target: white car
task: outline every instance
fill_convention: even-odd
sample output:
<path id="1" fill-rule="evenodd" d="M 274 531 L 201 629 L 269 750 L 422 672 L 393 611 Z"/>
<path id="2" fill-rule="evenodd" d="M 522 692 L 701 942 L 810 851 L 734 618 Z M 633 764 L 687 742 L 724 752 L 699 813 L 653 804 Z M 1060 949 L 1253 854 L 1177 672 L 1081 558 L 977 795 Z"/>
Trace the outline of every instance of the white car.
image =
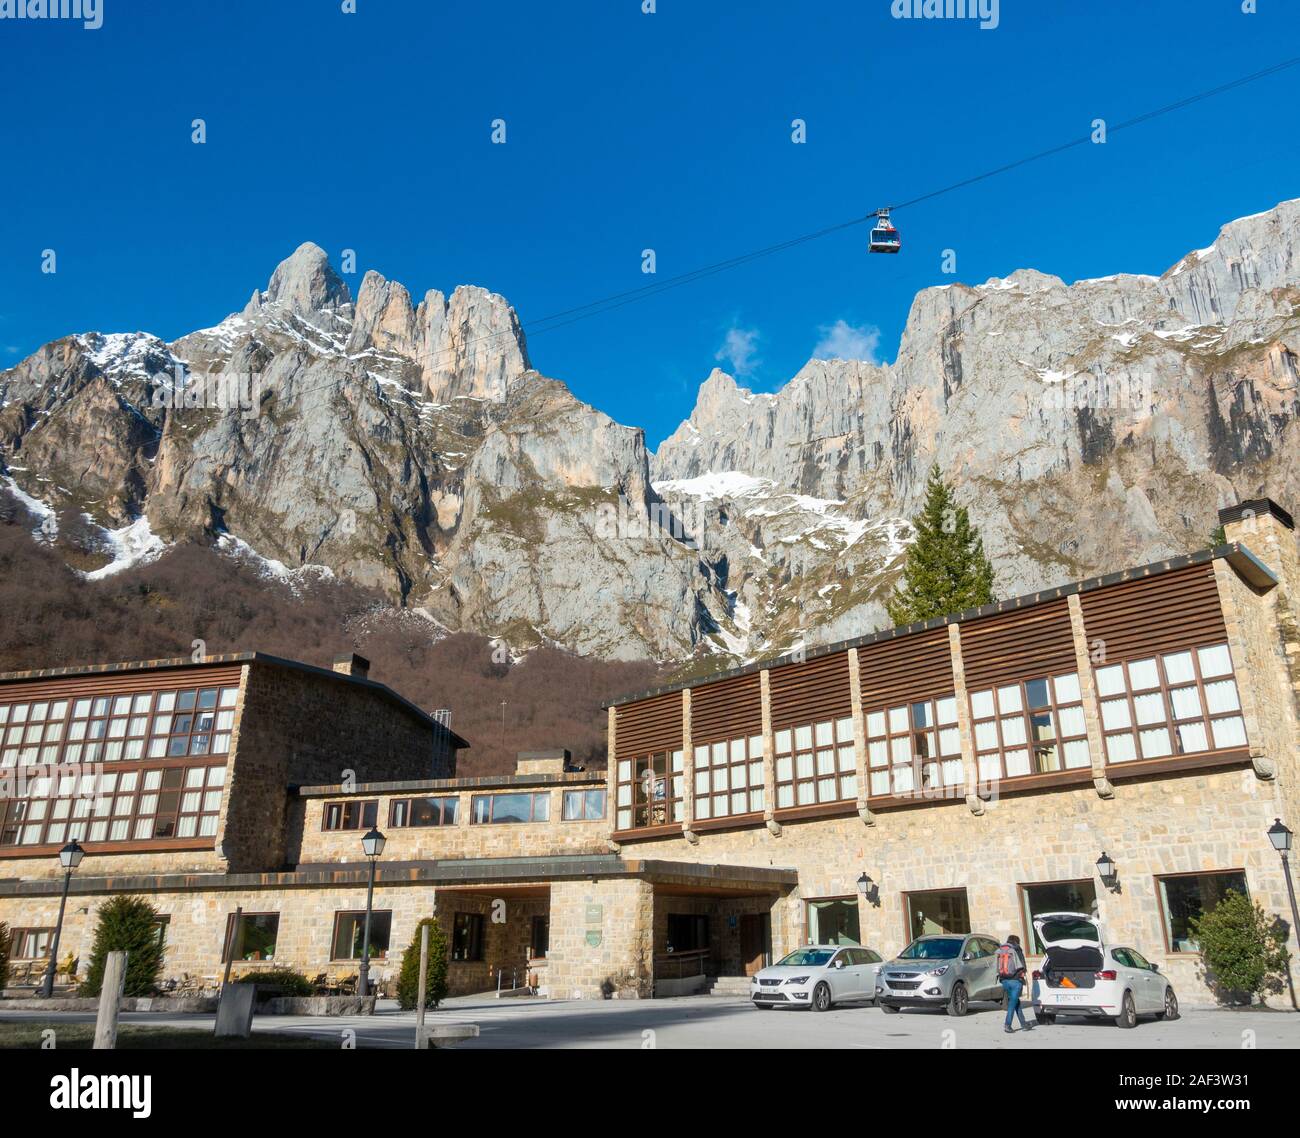
<path id="1" fill-rule="evenodd" d="M 751 978 L 750 995 L 755 1008 L 802 1007 L 824 1012 L 841 1001 L 871 1001 L 875 1000 L 877 975 L 882 959 L 881 954 L 867 947 L 830 944 L 814 945 L 810 944 L 793 951 L 774 965 L 764 968 Z"/>
<path id="2" fill-rule="evenodd" d="M 1170 983 L 1156 967 L 1132 948 L 1105 944 L 1095 917 L 1077 913 L 1053 913 L 1036 916 L 1032 922 L 1046 953 L 1041 968 L 1033 972 L 1033 1005 L 1038 1023 L 1051 1024 L 1059 1014 L 1112 1018 L 1122 1028 L 1134 1028 L 1140 1015 L 1154 1015 L 1169 1020 L 1178 1019 L 1178 1000 Z"/>

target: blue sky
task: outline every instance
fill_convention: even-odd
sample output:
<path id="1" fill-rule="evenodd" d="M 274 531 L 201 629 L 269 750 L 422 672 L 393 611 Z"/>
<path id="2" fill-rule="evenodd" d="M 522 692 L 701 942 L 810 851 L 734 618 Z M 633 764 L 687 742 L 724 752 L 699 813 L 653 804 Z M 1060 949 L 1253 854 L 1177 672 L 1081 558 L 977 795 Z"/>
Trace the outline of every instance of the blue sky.
<path id="1" fill-rule="evenodd" d="M 1300 3 L 1264 0 L 1248 15 L 1237 0 L 1001 0 L 995 30 L 967 21 L 893 19 L 890 0 L 659 0 L 652 16 L 635 0 L 358 1 L 352 15 L 337 0 L 103 1 L 103 27 L 92 31 L 61 21 L 0 20 L 0 149 L 6 172 L 0 223 L 0 367 L 68 332 L 147 330 L 170 339 L 236 311 L 302 240 L 358 254 L 352 291 L 371 267 L 415 292 L 477 283 L 507 296 L 525 322 L 642 285 L 641 250 L 655 249 L 660 279 L 852 218 L 1087 133 L 1094 117 L 1116 122 L 1268 66 L 1300 51 Z M 867 257 L 864 228 L 851 229 L 555 331 L 530 336 L 533 365 L 656 443 L 690 412 L 697 386 L 718 362 L 757 390 L 778 389 L 819 347 L 892 359 L 915 291 L 954 280 L 940 271 L 943 249 L 956 251 L 958 280 L 974 283 L 1027 266 L 1073 279 L 1122 271 L 1159 272 L 1214 237 L 1221 223 L 1300 195 L 1300 67 L 897 215 L 906 248 L 899 257 Z M 491 144 L 491 121 L 506 120 L 507 144 Z M 191 120 L 206 120 L 207 144 L 191 143 Z M 57 251 L 57 274 L 40 273 L 45 248 Z M 791 143 L 792 119 L 806 120 L 807 143 Z"/>

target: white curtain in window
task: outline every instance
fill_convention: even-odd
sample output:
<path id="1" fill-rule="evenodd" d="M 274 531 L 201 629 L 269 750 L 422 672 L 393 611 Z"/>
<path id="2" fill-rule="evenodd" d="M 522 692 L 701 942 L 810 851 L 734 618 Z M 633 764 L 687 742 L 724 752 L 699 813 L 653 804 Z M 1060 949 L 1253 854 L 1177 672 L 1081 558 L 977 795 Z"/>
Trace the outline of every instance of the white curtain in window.
<path id="1" fill-rule="evenodd" d="M 1205 693 L 1208 710 L 1211 715 L 1216 715 L 1239 710 L 1240 706 L 1235 680 L 1228 679 L 1205 683 Z"/>

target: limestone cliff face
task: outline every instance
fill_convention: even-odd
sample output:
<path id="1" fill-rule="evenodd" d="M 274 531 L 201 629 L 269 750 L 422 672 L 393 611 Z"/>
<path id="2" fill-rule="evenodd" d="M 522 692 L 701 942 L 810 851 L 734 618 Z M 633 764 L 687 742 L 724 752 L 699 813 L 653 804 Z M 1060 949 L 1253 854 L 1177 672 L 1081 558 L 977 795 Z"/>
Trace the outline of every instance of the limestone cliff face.
<path id="1" fill-rule="evenodd" d="M 719 370 L 704 381 L 692 416 L 650 457 L 641 431 L 616 423 L 532 369 L 518 318 L 503 298 L 471 286 L 414 300 L 402 285 L 367 272 L 355 297 L 316 245 L 300 246 L 236 314 L 169 344 L 144 332 L 66 336 L 0 375 L 0 488 L 58 521 L 81 515 L 103 535 L 103 555 L 116 566 L 175 542 L 200 542 L 349 576 L 443 626 L 501 635 L 514 649 L 545 641 L 615 658 L 717 656 L 726 661 L 870 631 L 884 623 L 883 602 L 901 566 L 926 473 L 940 461 L 985 533 L 1004 596 L 1206 545 L 1217 507 L 1244 494 L 1300 503 L 1296 429 L 1300 306 L 1300 200 L 1225 226 L 1216 241 L 1156 277 L 1121 276 L 1071 285 L 1029 269 L 980 285 L 925 289 L 915 298 L 894 364 L 812 360 L 777 394 L 750 394 Z"/>
<path id="2" fill-rule="evenodd" d="M 914 301 L 895 363 L 879 367 L 848 361 L 812 362 L 775 395 L 752 395 L 717 371 L 703 384 L 695 410 L 651 459 L 655 479 L 687 479 L 733 469 L 812 496 L 848 502 L 863 518 L 914 514 L 929 468 L 936 460 L 954 477 L 998 564 L 1000 592 L 1006 595 L 1206 545 L 1218 507 L 1243 495 L 1270 494 L 1286 502 L 1300 502 L 1296 417 L 1300 322 L 1300 200 L 1262 214 L 1228 224 L 1211 247 L 1190 254 L 1159 277 L 1119 276 L 1067 285 L 1057 278 L 1027 270 L 975 287 L 956 285 L 923 290 Z"/>

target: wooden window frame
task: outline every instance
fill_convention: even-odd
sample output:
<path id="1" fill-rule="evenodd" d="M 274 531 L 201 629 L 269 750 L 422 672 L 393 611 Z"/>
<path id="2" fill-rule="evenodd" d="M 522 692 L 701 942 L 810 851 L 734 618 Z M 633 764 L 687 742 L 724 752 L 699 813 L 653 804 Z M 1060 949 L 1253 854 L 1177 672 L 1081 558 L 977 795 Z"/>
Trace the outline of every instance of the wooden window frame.
<path id="1" fill-rule="evenodd" d="M 460 824 L 459 795 L 438 796 L 427 795 L 392 799 L 389 804 L 388 821 L 389 828 L 429 829 L 456 826 Z M 413 821 L 414 803 L 421 801 L 434 802 L 438 803 L 439 819 L 436 823 L 417 823 Z M 456 815 L 449 822 L 446 818 L 448 801 L 455 804 L 452 811 Z M 399 808 L 404 808 L 406 821 L 397 821 Z"/>
<path id="2" fill-rule="evenodd" d="M 377 825 L 379 798 L 373 799 L 343 799 L 326 801 L 322 808 L 321 832 L 333 833 L 342 832 L 353 832 Z M 347 820 L 348 807 L 356 807 L 357 819 L 355 824 L 349 824 Z M 365 821 L 366 807 L 374 807 L 374 816 L 369 823 Z M 336 825 L 330 825 L 331 815 L 336 809 L 339 813 L 340 823 Z"/>
<path id="3" fill-rule="evenodd" d="M 974 933 L 974 924 L 971 920 L 970 891 L 969 886 L 952 886 L 902 891 L 901 913 L 904 931 L 904 948 L 923 935 L 959 936 L 964 938 L 979 935 Z M 910 922 L 912 898 L 945 893 L 955 893 L 959 891 L 965 895 L 967 916 L 970 929 L 965 933 L 912 934 Z"/>
<path id="4" fill-rule="evenodd" d="M 370 960 L 386 960 L 391 950 L 392 930 L 392 909 L 372 909 L 371 942 Z M 336 951 L 338 944 L 340 920 L 347 918 L 359 918 L 364 929 L 365 910 L 335 910 L 331 934 L 330 953 L 330 963 L 345 963 L 361 960 L 361 952 L 354 956 L 337 956 Z M 377 950 L 374 941 L 375 925 L 373 920 L 381 915 L 387 917 L 389 922 L 388 942 L 381 950 Z"/>
<path id="5" fill-rule="evenodd" d="M 1240 686 L 1230 644 L 1217 640 L 1210 643 L 1164 651 L 1152 651 L 1093 666 L 1099 726 L 1103 739 L 1104 758 L 1107 768 L 1119 772 L 1142 763 L 1173 762 L 1204 756 L 1237 752 L 1249 747 L 1249 740 L 1226 747 L 1214 746 L 1214 719 L 1239 718 L 1245 732 L 1245 718 L 1240 696 Z M 1205 691 L 1206 683 L 1216 683 L 1230 680 L 1236 689 L 1238 706 L 1235 712 L 1215 716 L 1209 709 Z M 1225 675 L 1205 678 L 1201 669 L 1200 651 L 1223 646 L 1228 652 L 1230 671 Z M 1141 753 L 1141 731 L 1166 729 L 1172 749 L 1168 755 L 1147 757 Z M 1170 691 L 1195 687 L 1200 711 L 1199 717 L 1176 718 Z M 1166 671 L 1165 656 L 1189 653 L 1192 662 L 1193 680 L 1170 685 Z M 1136 712 L 1135 695 L 1149 695 L 1157 692 L 1160 696 L 1164 719 L 1139 725 Z M 1156 663 L 1157 685 L 1135 692 L 1130 675 L 1130 665 L 1152 659 Z M 1121 699 L 1126 701 L 1129 720 L 1128 728 L 1106 729 L 1102 705 Z M 1097 673 L 1115 667 L 1121 668 L 1125 686 L 1124 694 L 1101 695 L 1097 682 Z M 1198 723 L 1204 730 L 1208 747 L 1193 751 L 1180 750 L 1181 738 L 1177 728 Z M 1132 737 L 1135 755 L 1132 759 L 1111 760 L 1109 739 L 1125 735 Z"/>
<path id="6" fill-rule="evenodd" d="M 872 707 L 863 712 L 865 774 L 868 797 L 876 799 L 934 797 L 948 792 L 952 795 L 964 793 L 965 773 L 963 764 L 958 781 L 950 784 L 943 781 L 943 763 L 962 761 L 959 716 L 955 693 L 946 693 L 941 695 Z M 910 791 L 899 792 L 895 785 L 895 771 L 906 766 L 911 768 L 913 785 Z M 895 763 L 893 756 L 893 741 L 903 738 L 909 739 L 909 759 L 907 763 Z M 939 742 L 943 732 L 955 729 L 958 733 L 958 750 L 944 754 Z M 953 700 L 955 717 L 951 722 L 940 724 L 938 720 L 938 704 L 944 700 Z M 928 758 L 919 754 L 918 738 L 934 734 L 936 755 Z M 884 742 L 887 762 L 883 767 L 870 765 L 872 744 Z M 894 731 L 890 723 L 890 712 L 901 708 L 906 712 L 908 724 L 904 731 Z M 930 726 L 916 726 L 914 708 L 924 705 L 929 708 Z M 878 792 L 874 790 L 872 774 L 886 773 L 890 788 L 888 792 Z M 869 725 L 871 717 L 878 714 L 884 716 L 885 734 L 871 734 Z M 926 781 L 928 768 L 939 772 L 939 782 L 932 786 Z"/>
<path id="7" fill-rule="evenodd" d="M 1083 741 L 1087 746 L 1086 713 L 1080 676 L 1074 671 L 1061 671 L 983 686 L 967 693 L 971 720 L 971 736 L 977 784 L 986 785 L 993 781 L 1010 784 L 1021 780 L 1076 776 L 1091 769 L 1091 749 L 1089 745 L 1089 763 L 1071 768 L 1065 764 L 1065 748 L 1067 743 Z M 1045 711 L 1051 714 L 1054 734 L 1050 742 L 1039 743 L 1034 739 L 1032 717 Z M 1006 756 L 1008 750 L 1028 751 L 1030 771 L 1013 775 L 1007 773 Z M 1024 722 L 1025 742 L 1007 745 L 1004 734 L 1002 720 L 1016 717 Z M 1060 730 L 1060 711 L 1078 709 L 1083 722 L 1081 732 L 1065 735 Z M 1047 683 L 1049 703 L 1045 707 L 1030 707 L 1028 685 L 1039 681 Z M 1061 701 L 1057 692 L 1057 679 L 1072 675 L 1079 688 L 1079 698 Z M 1019 688 L 1020 711 L 1001 711 L 999 691 L 1009 687 Z M 986 691 L 991 692 L 995 709 L 991 716 L 976 716 L 975 697 Z M 997 737 L 996 747 L 980 748 L 978 741 L 978 726 L 992 723 Z M 1040 769 L 1039 752 L 1054 746 L 1059 766 L 1053 769 Z M 982 762 L 996 755 L 998 773 L 992 780 L 984 773 Z"/>
<path id="8" fill-rule="evenodd" d="M 600 787 L 561 789 L 561 821 L 568 822 L 598 821 L 603 820 L 606 815 L 608 807 L 608 792 L 605 786 Z M 583 813 L 581 817 L 566 817 L 566 806 L 568 795 L 577 794 L 582 795 Z M 592 816 L 587 811 L 587 795 L 598 792 L 601 796 L 601 809 L 599 814 Z"/>
<path id="9" fill-rule="evenodd" d="M 695 821 L 723 820 L 759 812 L 764 809 L 764 779 L 760 764 L 760 779 L 756 786 L 750 779 L 750 767 L 754 762 L 763 763 L 763 740 L 761 734 L 720 739 L 693 745 L 692 765 L 686 777 L 692 780 Z M 714 771 L 726 771 L 726 789 L 714 790 Z M 744 810 L 732 809 L 732 795 L 744 792 Z M 713 749 L 720 746 L 724 748 L 723 762 L 713 763 Z M 736 770 L 743 770 L 745 784 L 742 790 L 736 787 Z M 701 792 L 697 784 L 701 774 L 707 774 L 708 790 Z M 740 759 L 733 758 L 733 745 L 737 743 L 741 744 L 742 755 Z M 699 806 L 702 799 L 708 802 L 707 813 L 701 814 Z M 721 799 L 724 809 L 720 812 L 715 808 Z M 705 752 L 703 766 L 699 763 L 701 751 Z"/>
<path id="10" fill-rule="evenodd" d="M 1040 956 L 1044 954 L 1034 951 L 1035 936 L 1032 924 L 1032 916 L 1029 911 L 1027 890 L 1042 887 L 1077 885 L 1088 885 L 1094 890 L 1094 905 L 1099 901 L 1095 879 L 1086 877 L 1084 878 L 1067 878 L 1051 880 L 1017 883 L 1017 890 L 1025 951 L 1026 955 Z"/>
<path id="11" fill-rule="evenodd" d="M 1201 955 L 1199 949 L 1191 950 L 1178 949 L 1173 946 L 1163 886 L 1163 882 L 1180 878 L 1201 878 L 1239 874 L 1245 886 L 1247 900 L 1252 897 L 1246 868 L 1243 866 L 1234 868 L 1206 870 L 1185 871 L 1152 875 L 1161 925 L 1163 943 L 1167 954 L 1182 957 L 1197 957 Z"/>
<path id="12" fill-rule="evenodd" d="M 615 833 L 678 825 L 683 821 L 685 779 L 693 776 L 693 771 L 687 770 L 684 750 L 680 748 L 640 753 L 631 757 L 616 757 L 616 793 L 614 809 Z M 662 783 L 665 789 L 663 798 L 645 799 L 643 791 L 643 771 L 650 769 L 656 786 Z M 623 809 L 629 810 L 631 825 L 626 827 L 618 825 L 618 812 Z M 681 777 L 682 794 L 675 794 L 674 780 Z M 629 801 L 626 807 L 620 802 L 622 790 L 627 790 Z M 624 764 L 630 776 L 623 779 Z M 657 768 L 661 763 L 664 769 L 661 773 Z M 656 817 L 661 809 L 663 817 Z"/>
<path id="13" fill-rule="evenodd" d="M 133 763 L 161 764 L 184 759 L 204 762 L 228 760 L 235 727 L 234 716 L 238 703 L 238 683 L 218 682 L 214 684 L 186 684 L 180 687 L 158 687 L 135 691 L 116 691 L 87 694 L 74 692 L 5 701 L 0 707 L 3 714 L 0 730 L 0 762 L 7 752 L 17 752 L 11 769 L 39 764 L 68 766 L 77 765 Z M 22 720 L 12 719 L 12 707 L 65 704 L 62 716 L 35 720 L 27 712 Z M 211 711 L 215 722 L 207 731 L 196 730 L 201 692 L 215 690 L 216 702 Z M 194 736 L 228 735 L 223 751 L 212 750 L 211 741 L 206 752 L 192 753 Z M 180 709 L 175 706 L 164 711 L 159 706 L 164 696 L 178 697 L 193 691 L 196 705 L 194 709 Z M 191 714 L 190 726 L 186 732 L 173 732 L 176 715 Z M 28 729 L 42 723 L 42 741 L 29 743 L 24 740 Z M 170 754 L 170 739 L 186 738 L 184 754 Z M 167 740 L 163 755 L 150 755 L 150 744 L 156 739 Z M 222 712 L 231 712 L 232 722 L 228 728 L 218 729 L 216 720 Z M 140 742 L 141 754 L 134 758 L 124 757 L 128 743 Z M 19 725 L 23 730 L 23 742 L 8 742 L 8 732 Z M 110 744 L 121 744 L 122 755 L 111 759 L 104 754 Z M 168 715 L 168 730 L 156 731 L 154 720 L 161 715 Z M 115 714 L 114 703 L 125 698 L 130 702 L 125 714 Z M 58 740 L 48 741 L 44 738 L 52 725 L 59 725 Z M 114 720 L 124 720 L 122 735 L 110 734 Z M 90 724 L 103 724 L 103 734 L 92 738 Z M 227 689 L 235 693 L 230 705 L 223 704 L 222 697 Z M 86 724 L 79 739 L 73 737 L 74 724 Z M 144 718 L 144 731 L 133 730 L 133 720 Z M 78 714 L 77 705 L 82 702 L 90 703 L 86 714 Z M 143 698 L 149 702 L 144 710 L 136 710 L 135 703 Z M 56 754 L 46 756 L 41 753 L 54 746 Z M 94 710 L 101 700 L 103 711 Z M 97 753 L 89 753 L 87 749 L 98 747 Z"/>
<path id="14" fill-rule="evenodd" d="M 839 759 L 841 748 L 854 748 L 853 718 L 850 714 L 784 726 L 773 731 L 774 749 L 773 765 L 775 808 L 777 812 L 856 800 L 858 787 L 856 749 L 853 764 L 847 770 L 840 768 Z M 817 769 L 817 754 L 829 748 L 817 742 L 817 725 L 830 723 L 833 771 L 830 775 L 820 774 Z M 813 771 L 810 777 L 799 776 L 798 758 L 802 753 L 812 757 Z M 811 745 L 806 752 L 797 745 L 797 732 L 805 727 L 811 734 Z M 821 782 L 828 778 L 834 780 L 834 797 L 821 797 Z M 780 762 L 787 757 L 790 761 L 791 778 L 780 778 Z M 800 786 L 811 786 L 812 798 L 804 803 L 799 800 Z M 789 751 L 781 749 L 779 737 L 788 730 L 790 737 Z M 792 801 L 789 805 L 781 805 L 781 790 L 790 788 Z M 851 781 L 853 786 L 851 794 L 845 790 L 845 781 Z"/>
<path id="15" fill-rule="evenodd" d="M 236 920 L 247 921 L 253 918 L 275 917 L 275 949 L 270 957 L 264 958 L 268 962 L 273 962 L 278 958 L 279 928 L 282 915 L 279 911 L 267 911 L 263 912 L 228 912 L 222 946 L 221 963 L 261 963 L 262 961 L 248 961 L 243 958 L 242 951 L 244 935 L 242 930 L 235 925 Z M 232 927 L 236 928 L 238 935 L 232 937 Z"/>
<path id="16" fill-rule="evenodd" d="M 54 928 L 42 926 L 22 926 L 9 929 L 10 958 L 12 962 L 42 960 L 49 960 L 49 948 L 53 938 Z M 34 934 L 44 934 L 46 941 L 46 951 L 40 955 L 26 955 L 18 953 L 15 949 L 19 942 L 19 938 L 26 939 Z"/>
<path id="17" fill-rule="evenodd" d="M 551 821 L 550 802 L 550 791 L 502 791 L 472 795 L 469 816 L 469 825 L 521 825 L 543 823 Z M 498 819 L 494 817 L 496 799 L 508 797 L 526 797 L 530 800 L 529 817 L 525 819 Z M 477 803 L 485 800 L 493 804 L 489 808 L 489 816 L 481 821 L 477 817 Z M 537 800 L 544 800 L 547 804 L 545 818 L 538 818 Z"/>
<path id="18" fill-rule="evenodd" d="M 159 760 L 104 764 L 99 769 L 77 770 L 55 768 L 46 775 L 53 783 L 50 794 L 39 797 L 0 799 L 0 849 L 4 856 L 20 856 L 52 846 L 58 848 L 73 838 L 84 845 L 120 848 L 132 843 L 215 843 L 227 782 L 224 774 L 219 785 L 209 786 L 211 769 L 229 770 L 223 757 L 196 762 L 188 758 L 169 761 Z M 138 776 L 135 789 L 102 791 L 98 784 L 93 795 L 57 793 L 60 780 L 70 777 L 79 783 L 86 776 L 101 781 L 104 776 L 115 775 L 115 783 L 129 773 Z M 175 808 L 163 813 L 158 809 L 142 814 L 140 807 L 147 794 L 160 800 L 164 794 L 176 794 Z M 6 832 L 18 832 L 34 824 L 41 827 L 41 841 L 33 843 L 3 841 Z M 105 822 L 109 836 L 113 823 L 126 821 L 127 837 L 91 837 L 92 826 Z M 197 788 L 187 786 L 188 771 L 203 770 L 203 783 Z M 32 820 L 28 815 L 33 802 L 47 803 L 43 818 Z M 163 789 L 169 772 L 180 772 L 180 785 L 173 790 Z M 147 790 L 144 785 L 148 775 L 157 771 L 161 776 L 159 788 Z M 185 796 L 194 793 L 199 795 L 199 810 L 185 810 Z M 130 812 L 120 814 L 114 810 L 118 799 L 130 796 Z M 182 819 L 195 818 L 194 834 L 181 835 Z M 148 820 L 152 833 L 144 838 L 134 836 L 139 823 Z M 174 830 L 169 834 L 157 834 L 158 819 L 169 821 Z M 206 809 L 206 797 L 214 792 L 219 795 L 215 811 Z M 56 816 L 57 803 L 69 802 L 67 816 Z M 76 813 L 76 803 L 83 801 L 92 804 L 82 816 Z M 205 817 L 213 819 L 211 834 L 201 833 Z M 51 827 L 62 824 L 64 832 L 57 838 L 50 838 Z M 94 803 L 108 801 L 108 812 L 96 812 Z M 10 819 L 20 807 L 24 817 Z"/>

